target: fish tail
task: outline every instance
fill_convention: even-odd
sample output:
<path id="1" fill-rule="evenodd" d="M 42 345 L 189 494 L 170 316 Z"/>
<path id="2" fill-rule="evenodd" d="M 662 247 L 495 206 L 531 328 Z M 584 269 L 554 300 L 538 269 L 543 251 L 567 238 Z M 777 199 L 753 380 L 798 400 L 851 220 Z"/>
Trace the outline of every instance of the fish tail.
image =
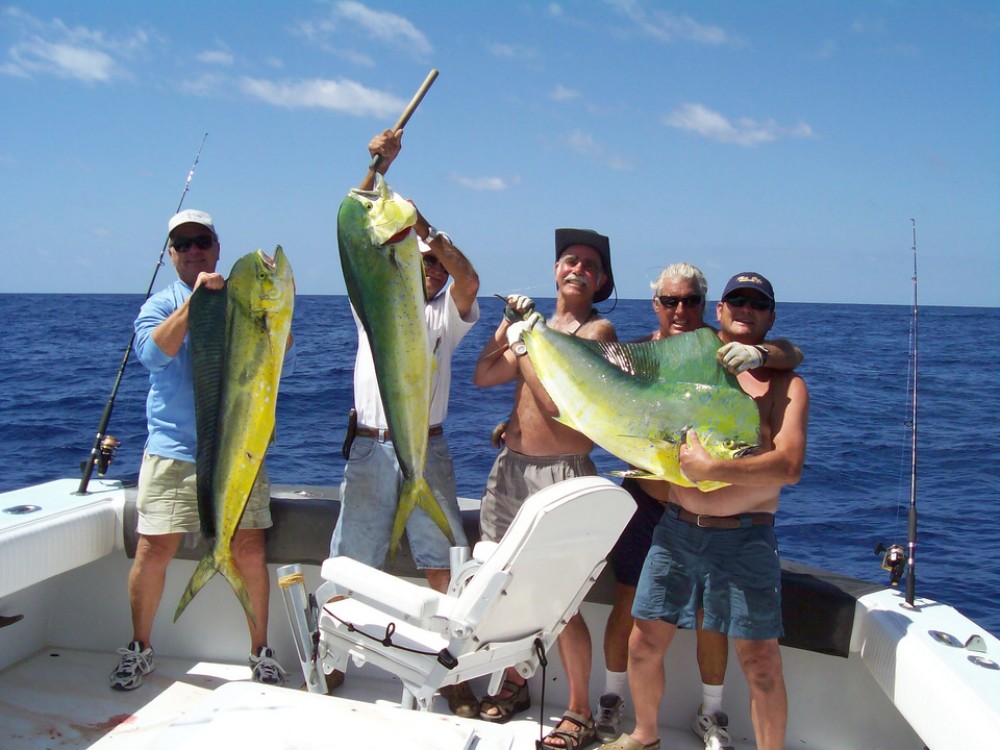
<path id="1" fill-rule="evenodd" d="M 412 480 L 406 480 L 403 486 L 397 511 L 394 521 L 389 546 L 389 556 L 390 562 L 394 562 L 406 524 L 416 504 L 416 499 L 412 491 Z"/>
<path id="2" fill-rule="evenodd" d="M 441 506 L 424 477 L 420 476 L 404 480 L 400 496 L 400 502 L 394 522 L 389 549 L 390 561 L 394 561 L 407 522 L 414 509 L 418 507 L 424 510 L 441 530 L 453 546 L 455 542 L 454 535 Z"/>
<path id="3" fill-rule="evenodd" d="M 251 622 L 257 624 L 248 591 L 231 555 L 218 559 L 210 551 L 200 561 L 179 601 L 174 617 L 175 623 L 193 598 L 217 572 L 221 572 L 233 589 Z"/>

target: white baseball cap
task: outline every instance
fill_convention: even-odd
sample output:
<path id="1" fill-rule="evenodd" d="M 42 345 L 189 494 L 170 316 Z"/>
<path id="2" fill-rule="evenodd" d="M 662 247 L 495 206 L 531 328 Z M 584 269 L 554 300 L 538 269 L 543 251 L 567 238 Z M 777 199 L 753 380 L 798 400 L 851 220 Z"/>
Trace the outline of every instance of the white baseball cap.
<path id="1" fill-rule="evenodd" d="M 212 218 L 208 213 L 199 210 L 189 209 L 176 214 L 168 221 L 168 236 L 176 228 L 182 224 L 191 223 L 202 225 L 211 231 L 214 236 L 218 236 L 214 226 Z"/>

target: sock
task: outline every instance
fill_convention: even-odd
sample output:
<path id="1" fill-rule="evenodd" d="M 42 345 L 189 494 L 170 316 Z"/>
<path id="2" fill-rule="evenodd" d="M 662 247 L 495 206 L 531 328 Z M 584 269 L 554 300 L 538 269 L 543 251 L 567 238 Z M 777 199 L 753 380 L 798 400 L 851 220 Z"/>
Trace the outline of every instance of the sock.
<path id="1" fill-rule="evenodd" d="M 605 694 L 610 693 L 616 694 L 620 697 L 624 697 L 627 684 L 627 672 L 617 672 L 606 670 L 605 690 Z"/>
<path id="2" fill-rule="evenodd" d="M 722 698 L 724 685 L 713 685 L 702 683 L 702 698 L 701 713 L 707 715 L 713 715 L 722 710 Z"/>

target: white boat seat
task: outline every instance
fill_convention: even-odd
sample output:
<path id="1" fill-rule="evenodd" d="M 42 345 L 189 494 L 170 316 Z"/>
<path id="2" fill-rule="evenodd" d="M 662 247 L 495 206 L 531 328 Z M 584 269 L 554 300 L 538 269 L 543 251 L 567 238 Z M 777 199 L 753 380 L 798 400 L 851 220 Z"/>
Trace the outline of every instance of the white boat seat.
<path id="1" fill-rule="evenodd" d="M 539 648 L 546 654 L 605 566 L 605 559 L 636 508 L 633 499 L 619 486 L 598 476 L 570 479 L 537 492 L 523 504 L 501 542 L 476 548 L 485 559 L 467 562 L 449 594 L 442 594 L 343 557 L 325 560 L 321 574 L 327 582 L 320 587 L 319 648 L 324 671 L 345 670 L 350 659 L 357 665 L 371 663 L 401 678 L 404 686 L 402 704 L 426 710 L 440 687 L 491 674 L 490 693 L 498 692 L 504 669 L 513 666 L 526 678 L 534 673 L 540 662 Z"/>

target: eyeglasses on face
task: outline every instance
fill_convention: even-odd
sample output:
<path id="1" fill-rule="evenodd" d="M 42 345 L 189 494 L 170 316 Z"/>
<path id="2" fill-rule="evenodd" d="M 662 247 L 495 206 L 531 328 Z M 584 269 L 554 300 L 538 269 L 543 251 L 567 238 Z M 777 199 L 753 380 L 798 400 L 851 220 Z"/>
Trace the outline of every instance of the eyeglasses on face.
<path id="1" fill-rule="evenodd" d="M 440 268 L 441 271 L 447 274 L 447 271 L 436 256 L 426 253 L 421 255 L 421 258 L 425 269 L 433 269 Z"/>
<path id="2" fill-rule="evenodd" d="M 193 244 L 203 251 L 211 248 L 215 240 L 214 236 L 207 234 L 203 234 L 190 238 L 184 237 L 172 238 L 170 242 L 175 251 L 182 254 L 188 252 Z"/>
<path id="3" fill-rule="evenodd" d="M 765 298 L 741 296 L 729 296 L 724 301 L 727 305 L 733 308 L 740 308 L 749 305 L 754 311 L 768 311 L 773 309 L 773 303 Z"/>
<path id="4" fill-rule="evenodd" d="M 703 295 L 689 295 L 687 296 L 657 296 L 656 298 L 661 306 L 665 308 L 673 309 L 682 303 L 687 307 L 691 307 L 699 305 L 703 302 Z"/>

